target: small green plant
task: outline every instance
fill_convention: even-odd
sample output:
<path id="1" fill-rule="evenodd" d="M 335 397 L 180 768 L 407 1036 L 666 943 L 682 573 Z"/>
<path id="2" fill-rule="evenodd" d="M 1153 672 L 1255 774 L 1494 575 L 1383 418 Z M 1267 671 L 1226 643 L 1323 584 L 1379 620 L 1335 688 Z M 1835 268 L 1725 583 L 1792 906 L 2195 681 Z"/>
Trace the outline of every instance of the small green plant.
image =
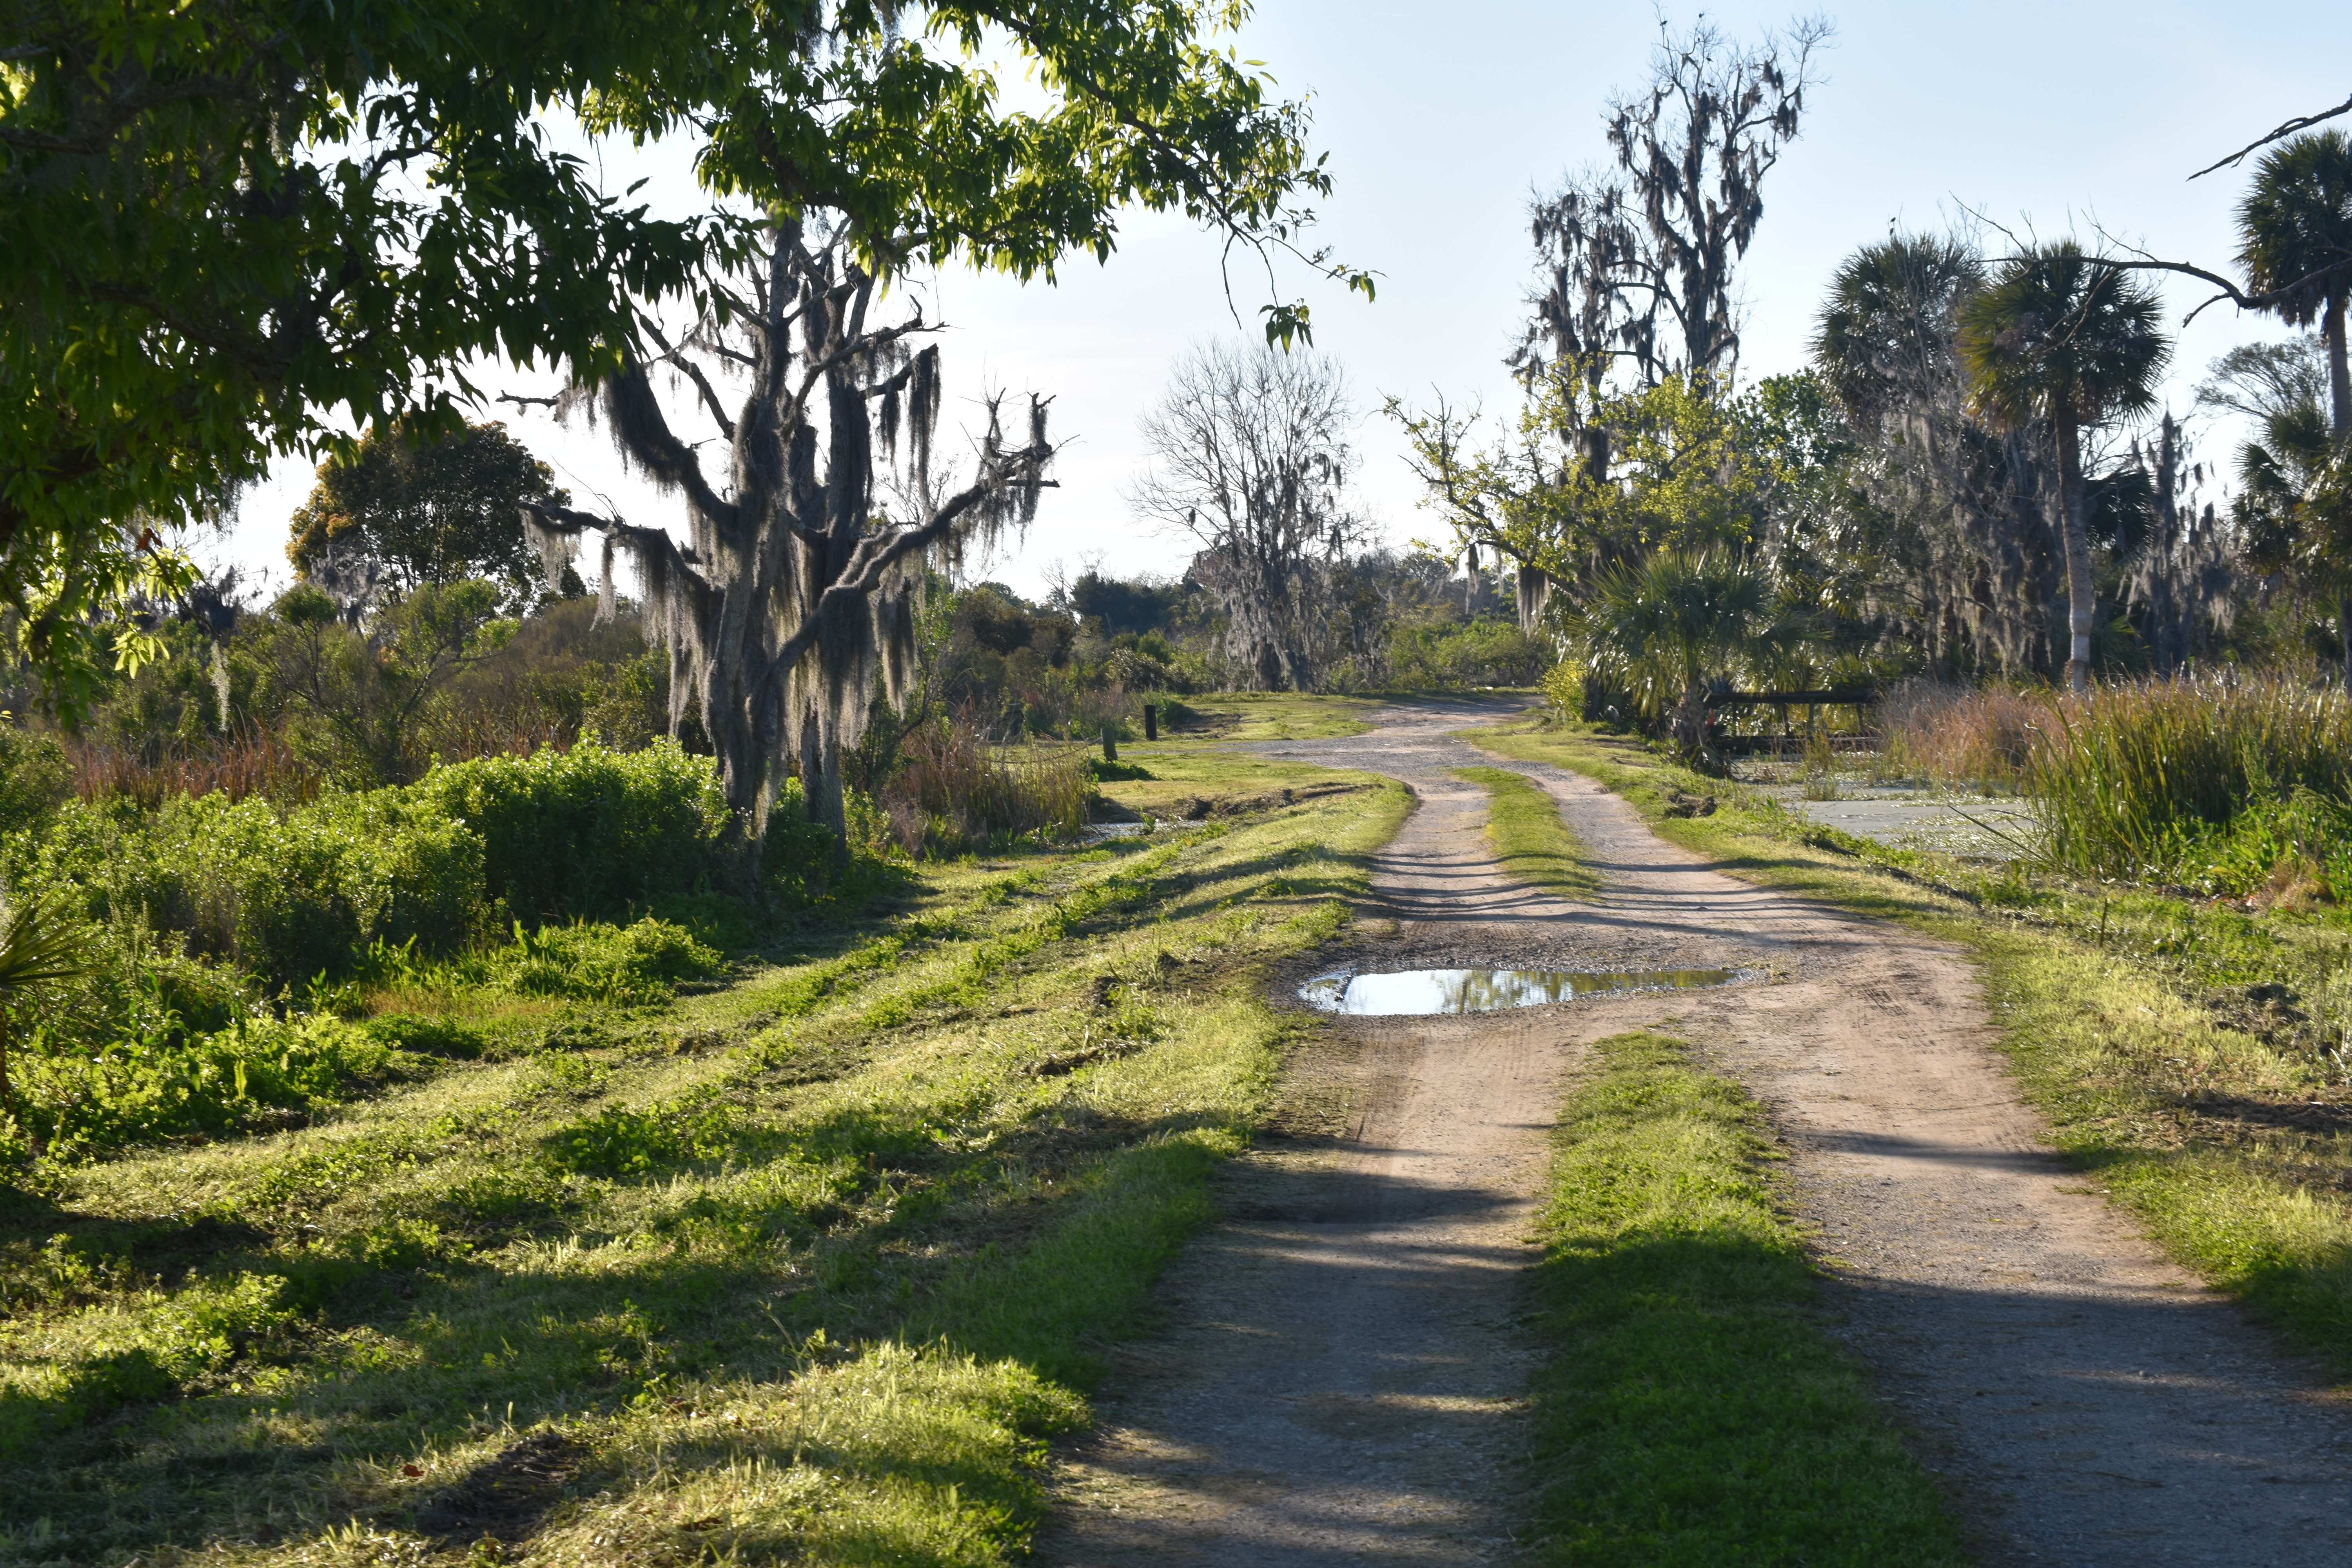
<path id="1" fill-rule="evenodd" d="M 1837 756 L 1830 736 L 1817 727 L 1808 735 L 1804 756 L 1802 791 L 1803 798 L 1811 801 L 1833 801 L 1842 797 L 1837 771 Z"/>

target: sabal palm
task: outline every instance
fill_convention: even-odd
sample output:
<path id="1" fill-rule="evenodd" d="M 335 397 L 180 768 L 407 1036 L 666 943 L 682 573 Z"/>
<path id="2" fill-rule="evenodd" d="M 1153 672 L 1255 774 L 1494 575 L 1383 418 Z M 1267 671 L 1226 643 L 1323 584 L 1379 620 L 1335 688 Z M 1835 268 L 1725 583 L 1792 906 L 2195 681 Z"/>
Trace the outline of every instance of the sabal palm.
<path id="1" fill-rule="evenodd" d="M 2242 246 L 2238 258 L 2254 292 L 2291 289 L 2274 311 L 2293 325 L 2319 323 L 2328 356 L 2333 433 L 2339 437 L 2352 432 L 2352 368 L 2347 368 L 2347 309 L 2352 295 L 2352 139 L 2336 130 L 2304 135 L 2264 155 L 2238 212 Z M 2315 281 L 2303 281 L 2331 268 L 2339 268 Z"/>
<path id="2" fill-rule="evenodd" d="M 2240 454 L 2242 488 L 2234 509 L 2249 560 L 2263 570 L 2288 572 L 2307 591 L 2336 603 L 2347 686 L 2352 689 L 2352 441 L 2333 432 L 2315 398 L 2281 410 L 2264 420 L 2261 439 L 2245 444 Z"/>
<path id="3" fill-rule="evenodd" d="M 2060 469 L 2060 523 L 2067 575 L 2072 651 L 2067 676 L 2077 691 L 2086 688 L 2096 595 L 2091 568 L 2081 446 L 2082 429 L 2152 406 L 2158 376 L 2170 355 L 2170 341 L 2161 329 L 2161 301 L 2130 274 L 2087 256 L 2070 239 L 2001 263 L 1990 284 L 1960 309 L 1960 347 L 1977 414 L 2006 430 L 2045 418 L 2054 434 Z"/>
<path id="4" fill-rule="evenodd" d="M 1949 237 L 1901 236 L 1858 248 L 1834 273 L 1810 345 L 1815 363 L 1856 426 L 1869 430 L 1906 393 L 1916 396 L 1950 375 L 1954 314 L 1983 283 L 1983 265 L 1968 247 Z"/>
<path id="5" fill-rule="evenodd" d="M 1659 551 L 1639 563 L 1623 564 L 1602 574 L 1568 623 L 1572 643 L 1587 666 L 1643 699 L 1654 713 L 1675 702 L 1674 729 L 1685 752 L 1696 756 L 1703 751 L 1706 695 L 1716 677 L 1752 666 L 1803 637 L 1803 627 L 1776 599 L 1769 575 L 1759 563 L 1722 551 Z"/>

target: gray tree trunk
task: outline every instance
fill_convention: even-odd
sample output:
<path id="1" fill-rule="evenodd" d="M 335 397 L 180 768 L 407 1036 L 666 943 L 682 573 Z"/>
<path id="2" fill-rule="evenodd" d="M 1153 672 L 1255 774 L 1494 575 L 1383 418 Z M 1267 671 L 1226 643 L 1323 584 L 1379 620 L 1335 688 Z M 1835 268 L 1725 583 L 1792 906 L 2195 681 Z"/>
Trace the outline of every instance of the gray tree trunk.
<path id="1" fill-rule="evenodd" d="M 2347 297 L 2352 291 L 2340 285 L 2332 290 L 2323 321 L 2323 336 L 2329 362 L 2332 433 L 2339 438 L 2352 433 L 2352 363 L 2347 363 Z"/>
<path id="2" fill-rule="evenodd" d="M 2060 464 L 2060 520 L 2068 589 L 2068 621 L 2072 647 L 2065 672 L 2070 688 L 2078 693 L 2087 690 L 2091 666 L 2091 642 L 2095 616 L 2095 592 L 2088 542 L 2085 486 L 2081 463 L 2079 426 L 2063 416 L 2054 421 Z"/>

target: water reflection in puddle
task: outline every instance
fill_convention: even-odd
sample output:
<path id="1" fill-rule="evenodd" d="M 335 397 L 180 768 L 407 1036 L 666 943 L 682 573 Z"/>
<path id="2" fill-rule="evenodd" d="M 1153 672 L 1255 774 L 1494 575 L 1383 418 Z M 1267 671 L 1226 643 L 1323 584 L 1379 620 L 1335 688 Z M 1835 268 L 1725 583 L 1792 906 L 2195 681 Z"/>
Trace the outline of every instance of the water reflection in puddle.
<path id="1" fill-rule="evenodd" d="M 1727 968 L 1632 972 L 1553 972 L 1458 968 L 1414 970 L 1385 973 L 1337 973 L 1314 978 L 1300 988 L 1299 997 L 1321 1010 L 1350 1016 L 1394 1016 L 1461 1014 L 1550 1003 L 1601 993 L 1703 988 L 1723 984 L 1741 977 L 1743 972 Z"/>

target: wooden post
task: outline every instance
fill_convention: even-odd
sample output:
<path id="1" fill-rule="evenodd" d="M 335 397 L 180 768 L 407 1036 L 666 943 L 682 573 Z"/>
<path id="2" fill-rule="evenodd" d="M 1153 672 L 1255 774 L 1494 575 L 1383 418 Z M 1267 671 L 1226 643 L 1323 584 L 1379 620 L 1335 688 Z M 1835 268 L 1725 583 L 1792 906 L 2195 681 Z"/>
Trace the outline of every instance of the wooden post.
<path id="1" fill-rule="evenodd" d="M 1142 708 L 1146 742 L 1157 742 L 1158 732 L 1156 705 L 1146 702 Z"/>

